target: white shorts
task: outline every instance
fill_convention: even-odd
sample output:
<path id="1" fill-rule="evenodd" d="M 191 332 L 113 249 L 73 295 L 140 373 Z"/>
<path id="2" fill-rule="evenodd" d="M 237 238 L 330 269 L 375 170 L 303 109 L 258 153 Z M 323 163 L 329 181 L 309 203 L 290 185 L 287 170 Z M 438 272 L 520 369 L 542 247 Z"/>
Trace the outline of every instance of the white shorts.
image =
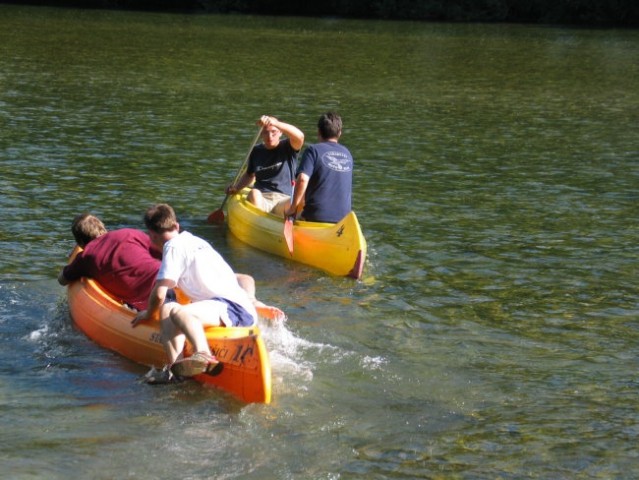
<path id="1" fill-rule="evenodd" d="M 217 299 L 213 300 L 203 300 L 179 306 L 198 320 L 205 326 L 217 326 L 221 325 L 226 327 L 241 326 L 252 326 L 255 322 L 255 318 L 242 307 L 230 301 Z"/>
<path id="2" fill-rule="evenodd" d="M 262 192 L 263 202 L 264 200 L 265 211 L 270 212 L 281 202 L 285 200 L 289 200 L 291 196 L 278 192 Z"/>

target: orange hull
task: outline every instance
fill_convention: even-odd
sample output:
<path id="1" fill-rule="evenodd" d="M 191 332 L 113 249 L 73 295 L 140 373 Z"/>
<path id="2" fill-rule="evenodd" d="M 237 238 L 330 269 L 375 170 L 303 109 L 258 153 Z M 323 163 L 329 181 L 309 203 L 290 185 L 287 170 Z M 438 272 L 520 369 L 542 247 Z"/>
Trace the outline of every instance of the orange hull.
<path id="1" fill-rule="evenodd" d="M 68 286 L 68 300 L 71 316 L 76 326 L 95 342 L 102 346 L 117 352 L 127 358 L 143 365 L 161 367 L 166 363 L 166 355 L 160 341 L 160 331 L 159 322 L 152 322 L 132 328 L 131 323 L 135 313 L 109 296 L 94 280 L 84 278 Z M 271 403 L 271 371 L 269 358 L 258 326 L 252 327 L 208 327 L 206 333 L 211 350 L 224 366 L 216 375 L 202 374 L 194 377 L 197 381 L 220 388 L 248 403 Z"/>

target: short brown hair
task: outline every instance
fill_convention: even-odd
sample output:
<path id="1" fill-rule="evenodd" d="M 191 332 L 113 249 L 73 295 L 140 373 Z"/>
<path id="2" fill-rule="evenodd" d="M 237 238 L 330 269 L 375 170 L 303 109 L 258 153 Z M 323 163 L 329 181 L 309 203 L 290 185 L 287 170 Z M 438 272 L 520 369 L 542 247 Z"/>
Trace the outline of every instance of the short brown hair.
<path id="1" fill-rule="evenodd" d="M 108 232 L 106 228 L 101 220 L 95 216 L 88 213 L 83 213 L 74 218 L 71 229 L 73 235 L 77 243 L 80 247 L 84 247 L 92 240 Z"/>
<path id="2" fill-rule="evenodd" d="M 318 128 L 320 135 L 323 139 L 327 139 L 338 138 L 341 136 L 342 128 L 342 120 L 339 114 L 332 112 L 327 112 L 320 117 L 318 123 Z"/>
<path id="3" fill-rule="evenodd" d="M 167 204 L 157 204 L 148 208 L 144 216 L 144 223 L 148 230 L 158 233 L 162 233 L 174 230 L 178 228 L 178 224 L 176 215 L 172 207 Z"/>

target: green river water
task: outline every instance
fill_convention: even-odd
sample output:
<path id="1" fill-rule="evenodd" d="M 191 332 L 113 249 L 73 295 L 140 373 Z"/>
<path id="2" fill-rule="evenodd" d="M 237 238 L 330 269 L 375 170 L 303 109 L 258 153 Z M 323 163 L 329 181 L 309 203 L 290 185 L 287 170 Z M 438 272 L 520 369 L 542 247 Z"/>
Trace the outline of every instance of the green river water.
<path id="1" fill-rule="evenodd" d="M 451 24 L 73 10 L 0 5 L 0 462 L 4 478 L 21 479 L 210 479 L 404 479 L 639 478 L 639 292 L 636 284 L 639 272 L 639 33 L 635 30 L 577 29 L 550 26 Z M 286 325 L 263 328 L 273 367 L 273 404 L 244 405 L 222 393 L 193 384 L 154 388 L 138 382 L 146 369 L 96 346 L 70 324 L 64 291 L 55 279 L 73 245 L 69 227 L 74 214 L 87 210 L 100 215 L 109 227 L 142 227 L 141 212 L 157 200 L 173 204 L 184 228 L 209 240 L 236 270 L 255 276 L 260 298 L 287 311 Z M 318 115 L 331 108 L 341 112 L 345 125 L 342 141 L 355 155 L 354 204 L 370 249 L 362 281 L 339 278 L 253 250 L 205 220 L 218 207 L 256 132 L 255 121 L 263 114 L 274 115 L 301 128 L 313 143 Z"/>

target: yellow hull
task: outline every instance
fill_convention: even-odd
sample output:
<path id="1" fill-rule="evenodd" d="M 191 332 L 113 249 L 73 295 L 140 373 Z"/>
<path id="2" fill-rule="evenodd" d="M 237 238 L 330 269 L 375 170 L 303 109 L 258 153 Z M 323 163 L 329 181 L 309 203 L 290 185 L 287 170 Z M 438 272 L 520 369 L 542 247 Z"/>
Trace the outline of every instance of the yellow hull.
<path id="1" fill-rule="evenodd" d="M 228 226 L 233 235 L 242 241 L 258 249 L 320 269 L 334 275 L 361 278 L 367 251 L 367 245 L 355 213 L 351 212 L 336 224 L 300 221 L 295 221 L 293 228 L 293 254 L 290 254 L 283 234 L 284 228 L 284 218 L 261 211 L 245 199 L 248 189 L 244 191 L 229 198 L 228 207 Z"/>
<path id="2" fill-rule="evenodd" d="M 135 315 L 133 311 L 113 299 L 93 280 L 84 278 L 68 286 L 68 300 L 71 316 L 74 322 L 87 336 L 100 345 L 117 352 L 127 358 L 143 365 L 162 367 L 168 359 L 160 342 L 160 331 L 159 322 L 152 322 L 132 328 L 131 322 Z M 220 388 L 248 403 L 271 403 L 271 370 L 269 357 L 258 327 L 208 327 L 206 333 L 211 350 L 224 366 L 217 375 L 202 374 L 194 377 L 197 381 Z"/>

